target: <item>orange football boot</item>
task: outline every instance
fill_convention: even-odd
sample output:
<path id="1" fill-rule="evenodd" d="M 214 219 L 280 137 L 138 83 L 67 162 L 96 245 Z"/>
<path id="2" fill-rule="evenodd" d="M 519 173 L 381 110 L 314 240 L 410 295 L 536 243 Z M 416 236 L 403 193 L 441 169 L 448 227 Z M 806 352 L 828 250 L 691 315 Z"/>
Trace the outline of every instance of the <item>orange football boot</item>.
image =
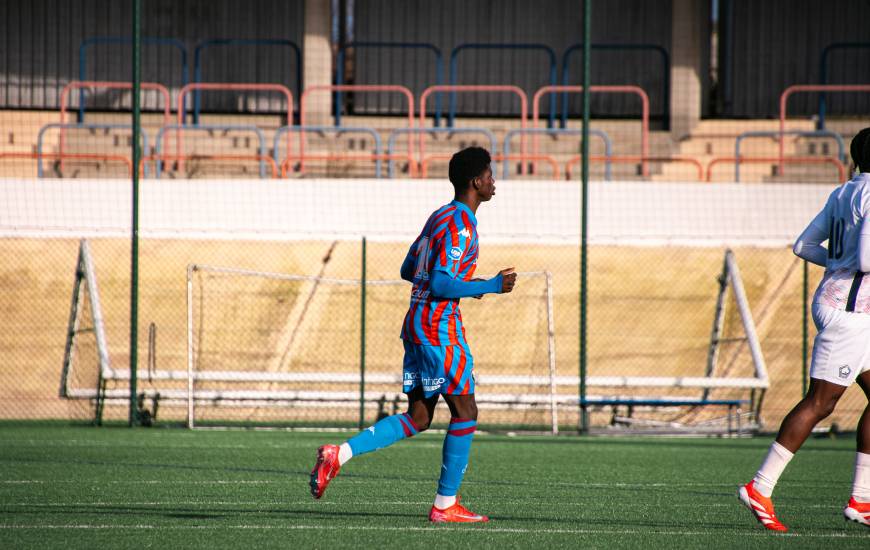
<path id="1" fill-rule="evenodd" d="M 739 488 L 738 493 L 738 498 L 746 507 L 750 509 L 757 520 L 768 530 L 784 532 L 788 530 L 778 519 L 775 514 L 773 504 L 771 499 L 762 495 L 754 488 L 754 480 Z"/>
<path id="2" fill-rule="evenodd" d="M 488 522 L 488 516 L 476 514 L 470 511 L 460 504 L 460 497 L 457 496 L 456 501 L 453 505 L 443 510 L 438 508 L 433 505 L 430 512 L 429 517 L 430 522 L 439 523 L 463 523 Z"/>
<path id="3" fill-rule="evenodd" d="M 870 527 L 870 502 L 859 502 L 852 496 L 848 504 L 843 511 L 844 517 L 848 520 Z"/>
<path id="4" fill-rule="evenodd" d="M 331 480 L 337 476 L 340 470 L 339 453 L 339 446 L 335 445 L 325 445 L 318 448 L 317 458 L 316 463 L 311 473 L 310 480 L 310 489 L 311 493 L 315 499 L 321 498 Z"/>

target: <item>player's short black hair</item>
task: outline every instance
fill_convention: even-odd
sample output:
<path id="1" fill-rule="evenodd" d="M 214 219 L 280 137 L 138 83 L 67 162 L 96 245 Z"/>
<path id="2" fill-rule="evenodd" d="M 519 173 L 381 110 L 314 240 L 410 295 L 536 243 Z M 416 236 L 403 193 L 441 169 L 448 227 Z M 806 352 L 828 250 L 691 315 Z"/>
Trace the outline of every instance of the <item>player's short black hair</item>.
<path id="1" fill-rule="evenodd" d="M 489 167 L 491 160 L 489 152 L 485 149 L 480 147 L 472 146 L 459 151 L 452 156 L 449 165 L 449 179 L 453 185 L 457 193 L 466 191 L 470 184 L 471 180 L 483 174 L 485 170 Z"/>
<path id="2" fill-rule="evenodd" d="M 855 166 L 862 172 L 870 172 L 870 127 L 863 129 L 856 134 L 852 140 L 850 146 L 850 153 Z"/>

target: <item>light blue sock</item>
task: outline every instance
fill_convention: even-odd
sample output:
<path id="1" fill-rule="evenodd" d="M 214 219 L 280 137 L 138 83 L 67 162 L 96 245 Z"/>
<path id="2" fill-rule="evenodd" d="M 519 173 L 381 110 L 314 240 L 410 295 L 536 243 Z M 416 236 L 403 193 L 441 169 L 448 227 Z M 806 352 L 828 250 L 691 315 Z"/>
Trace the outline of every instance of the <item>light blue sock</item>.
<path id="1" fill-rule="evenodd" d="M 411 417 L 406 412 L 381 419 L 375 424 L 348 440 L 353 456 L 360 455 L 386 447 L 402 439 L 416 435 L 418 431 Z"/>
<path id="2" fill-rule="evenodd" d="M 476 429 L 476 421 L 462 418 L 452 418 L 444 443 L 442 455 L 443 459 L 442 468 L 437 491 L 438 495 L 447 496 L 455 496 L 457 493 L 467 468 L 470 449 L 474 433 Z"/>

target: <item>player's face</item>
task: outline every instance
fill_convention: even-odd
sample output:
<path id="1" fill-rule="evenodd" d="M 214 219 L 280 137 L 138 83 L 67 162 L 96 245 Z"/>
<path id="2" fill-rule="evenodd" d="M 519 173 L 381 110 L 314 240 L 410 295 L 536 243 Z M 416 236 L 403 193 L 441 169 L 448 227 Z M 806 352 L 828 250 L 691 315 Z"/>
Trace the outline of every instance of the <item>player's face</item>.
<path id="1" fill-rule="evenodd" d="M 474 179 L 473 182 L 480 198 L 482 202 L 489 201 L 495 194 L 495 180 L 494 180 L 491 168 L 487 168 L 482 174 Z"/>

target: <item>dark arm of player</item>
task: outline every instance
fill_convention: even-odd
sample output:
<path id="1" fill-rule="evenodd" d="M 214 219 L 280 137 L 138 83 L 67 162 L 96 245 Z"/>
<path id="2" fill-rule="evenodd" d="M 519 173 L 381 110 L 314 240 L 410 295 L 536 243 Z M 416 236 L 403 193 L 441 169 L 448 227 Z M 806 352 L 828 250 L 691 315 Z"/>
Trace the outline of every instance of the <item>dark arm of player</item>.
<path id="1" fill-rule="evenodd" d="M 439 270 L 434 270 L 432 274 L 430 289 L 433 295 L 443 298 L 453 299 L 476 296 L 489 293 L 500 293 L 502 288 L 502 275 L 500 274 L 488 280 L 482 281 L 465 281 L 454 279 L 446 272 Z"/>
<path id="2" fill-rule="evenodd" d="M 401 278 L 409 282 L 413 282 L 414 272 L 415 270 L 416 258 L 412 255 L 410 249 L 404 260 L 400 269 Z"/>
<path id="3" fill-rule="evenodd" d="M 823 212 L 813 220 L 805 229 L 795 242 L 793 249 L 794 254 L 803 259 L 819 266 L 826 267 L 828 254 L 827 249 L 820 244 L 829 238 L 828 230 L 824 228 Z"/>

